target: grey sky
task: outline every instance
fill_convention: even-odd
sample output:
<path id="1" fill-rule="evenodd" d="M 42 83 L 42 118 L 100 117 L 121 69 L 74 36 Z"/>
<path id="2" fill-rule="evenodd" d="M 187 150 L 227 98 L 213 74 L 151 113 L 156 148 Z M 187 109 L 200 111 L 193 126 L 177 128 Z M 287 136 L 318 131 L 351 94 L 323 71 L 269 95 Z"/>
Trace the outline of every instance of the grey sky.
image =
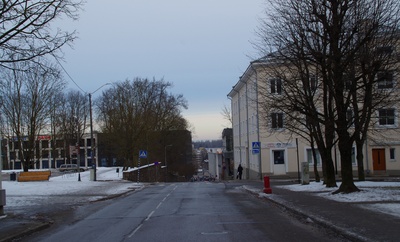
<path id="1" fill-rule="evenodd" d="M 258 18 L 262 17 L 265 0 L 140 0 L 88 0 L 79 21 L 68 24 L 62 21 L 63 28 L 76 29 L 79 33 L 79 38 L 74 44 L 74 49 L 65 49 L 66 59 L 65 68 L 79 86 L 86 92 L 92 92 L 105 83 L 125 80 L 137 77 L 162 79 L 173 83 L 174 87 L 170 91 L 175 94 L 183 94 L 188 101 L 190 108 L 182 113 L 195 128 L 194 140 L 219 139 L 223 128 L 229 126 L 220 113 L 224 105 L 231 106 L 226 96 L 250 62 L 249 56 L 255 56 L 254 50 L 249 41 L 256 39 L 254 32 L 258 24 Z M 69 88 L 78 89 L 70 80 Z"/>

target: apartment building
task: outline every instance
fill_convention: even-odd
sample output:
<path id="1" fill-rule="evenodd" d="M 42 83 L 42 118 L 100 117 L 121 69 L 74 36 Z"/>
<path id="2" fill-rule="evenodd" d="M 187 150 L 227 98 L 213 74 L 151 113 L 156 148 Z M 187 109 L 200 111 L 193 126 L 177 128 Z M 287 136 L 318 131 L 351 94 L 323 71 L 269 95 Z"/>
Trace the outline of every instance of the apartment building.
<path id="1" fill-rule="evenodd" d="M 281 81 L 268 71 L 268 66 L 274 64 L 267 58 L 263 58 L 250 63 L 246 70 L 229 92 L 228 97 L 231 101 L 231 108 L 233 124 L 234 164 L 236 170 L 240 163 L 244 169 L 243 174 L 244 179 L 260 179 L 264 176 L 282 176 L 299 177 L 302 162 L 307 162 L 311 171 L 314 163 L 311 146 L 309 142 L 285 130 L 285 116 L 281 113 L 264 113 L 259 104 L 260 92 L 266 92 L 270 95 L 279 95 L 283 87 Z M 378 109 L 372 121 L 369 134 L 363 148 L 365 175 L 400 175 L 400 154 L 399 103 L 394 103 Z M 378 88 L 393 88 L 397 92 L 398 73 L 389 72 L 378 74 Z M 335 146 L 332 151 L 336 174 L 340 176 L 340 155 Z M 354 175 L 357 171 L 356 154 L 357 151 L 354 144 L 352 155 Z M 321 159 L 317 152 L 318 171 L 322 171 Z M 269 115 L 267 120 L 264 115 Z"/>

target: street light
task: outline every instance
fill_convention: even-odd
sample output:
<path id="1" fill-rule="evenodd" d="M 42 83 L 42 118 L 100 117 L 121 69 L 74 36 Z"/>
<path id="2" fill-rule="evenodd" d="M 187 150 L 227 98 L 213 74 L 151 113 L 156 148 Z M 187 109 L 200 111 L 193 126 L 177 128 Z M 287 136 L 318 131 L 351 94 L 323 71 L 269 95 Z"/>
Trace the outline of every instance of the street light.
<path id="1" fill-rule="evenodd" d="M 168 171 L 167 160 L 166 155 L 166 151 L 167 147 L 171 147 L 173 145 L 171 144 L 167 145 L 165 145 L 164 150 L 164 156 L 165 166 L 166 172 L 165 171 L 166 175 L 165 179 L 167 183 Z"/>
<path id="2" fill-rule="evenodd" d="M 103 87 L 107 85 L 109 85 L 112 83 L 106 83 L 101 86 L 93 92 L 88 94 L 89 96 L 90 115 L 90 126 L 91 144 L 91 158 L 93 169 L 93 181 L 96 181 L 96 175 L 97 159 L 95 163 L 94 161 L 94 153 L 95 149 L 93 135 L 93 129 L 92 112 L 92 98 L 91 100 L 92 94 L 93 94 Z"/>

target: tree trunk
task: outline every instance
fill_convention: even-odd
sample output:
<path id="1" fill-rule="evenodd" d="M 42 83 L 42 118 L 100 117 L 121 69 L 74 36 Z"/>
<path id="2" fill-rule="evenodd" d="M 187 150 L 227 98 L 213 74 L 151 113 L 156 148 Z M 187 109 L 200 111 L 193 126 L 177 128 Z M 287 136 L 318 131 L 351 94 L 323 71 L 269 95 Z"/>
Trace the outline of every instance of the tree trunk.
<path id="1" fill-rule="evenodd" d="M 328 187 L 337 187 L 334 168 L 332 157 L 332 154 L 330 149 L 326 149 L 321 152 L 321 149 L 320 152 L 321 157 L 323 164 L 324 167 L 325 165 L 324 182 L 325 186 Z"/>
<path id="2" fill-rule="evenodd" d="M 339 189 L 334 192 L 333 194 L 342 193 L 350 193 L 358 191 L 360 191 L 355 185 L 354 183 L 352 169 L 352 161 L 351 157 L 352 153 L 352 144 L 349 139 L 348 135 L 342 134 L 339 133 L 339 148 L 341 159 L 341 167 L 342 183 L 339 188 Z"/>
<path id="3" fill-rule="evenodd" d="M 364 159 L 363 153 L 362 151 L 364 142 L 360 141 L 356 141 L 356 143 L 357 157 L 356 155 L 358 170 L 358 180 L 361 181 L 365 181 L 365 175 L 364 168 L 363 157 Z"/>

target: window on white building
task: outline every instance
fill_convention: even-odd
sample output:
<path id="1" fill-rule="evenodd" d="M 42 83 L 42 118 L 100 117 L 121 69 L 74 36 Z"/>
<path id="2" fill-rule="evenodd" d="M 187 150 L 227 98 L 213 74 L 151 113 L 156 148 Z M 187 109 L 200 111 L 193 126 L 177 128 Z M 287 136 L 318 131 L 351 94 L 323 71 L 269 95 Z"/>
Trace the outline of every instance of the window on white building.
<path id="1" fill-rule="evenodd" d="M 352 147 L 352 155 L 351 153 L 352 164 L 353 166 L 357 165 L 356 160 L 356 151 L 355 147 Z"/>
<path id="2" fill-rule="evenodd" d="M 309 78 L 310 86 L 311 89 L 314 93 L 317 89 L 318 85 L 318 80 L 317 76 L 313 75 Z"/>
<path id="3" fill-rule="evenodd" d="M 395 148 L 390 148 L 390 158 L 391 160 L 395 160 Z"/>
<path id="4" fill-rule="evenodd" d="M 283 113 L 272 113 L 271 116 L 271 127 L 274 129 L 283 128 Z"/>
<path id="5" fill-rule="evenodd" d="M 349 109 L 349 111 L 348 109 L 346 113 L 346 117 L 348 124 L 348 126 L 352 126 L 354 122 L 354 115 L 353 110 Z"/>
<path id="6" fill-rule="evenodd" d="M 387 109 L 379 109 L 379 125 L 394 125 L 395 123 L 395 109 L 393 108 L 389 108 Z"/>
<path id="7" fill-rule="evenodd" d="M 282 92 L 282 83 L 281 79 L 277 78 L 272 78 L 274 79 L 270 79 L 270 83 L 271 93 L 274 94 L 281 94 Z"/>
<path id="8" fill-rule="evenodd" d="M 378 82 L 378 88 L 382 89 L 389 88 L 393 88 L 394 84 L 394 80 L 393 73 L 392 71 L 382 71 L 377 74 Z"/>
<path id="9" fill-rule="evenodd" d="M 307 160 L 309 164 L 310 165 L 314 165 L 314 160 L 312 150 L 313 149 L 309 148 L 307 149 L 306 150 Z M 315 149 L 317 160 L 317 165 L 320 166 L 321 164 L 321 159 L 320 154 L 318 149 Z"/>

